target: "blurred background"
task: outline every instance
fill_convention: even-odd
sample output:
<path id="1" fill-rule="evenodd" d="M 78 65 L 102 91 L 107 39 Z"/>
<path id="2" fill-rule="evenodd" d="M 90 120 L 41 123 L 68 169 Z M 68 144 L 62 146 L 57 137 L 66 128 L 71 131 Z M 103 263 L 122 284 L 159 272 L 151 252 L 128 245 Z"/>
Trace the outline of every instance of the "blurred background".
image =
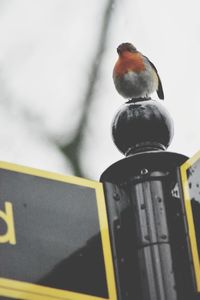
<path id="1" fill-rule="evenodd" d="M 165 94 L 164 104 L 174 120 L 175 134 L 171 145 L 168 150 L 191 156 L 200 149 L 200 97 L 199 93 L 200 81 L 199 71 L 200 67 L 200 35 L 199 0 L 188 1 L 176 0 L 163 1 L 157 0 L 86 0 L 82 1 L 62 0 L 0 0 L 0 160 L 16 163 L 46 170 L 98 180 L 102 172 L 111 164 L 124 157 L 114 145 L 111 136 L 111 123 L 116 112 L 125 100 L 116 92 L 112 80 L 112 70 L 117 57 L 116 47 L 123 42 L 131 42 L 156 65 L 161 78 Z M 156 93 L 152 98 L 157 99 Z"/>

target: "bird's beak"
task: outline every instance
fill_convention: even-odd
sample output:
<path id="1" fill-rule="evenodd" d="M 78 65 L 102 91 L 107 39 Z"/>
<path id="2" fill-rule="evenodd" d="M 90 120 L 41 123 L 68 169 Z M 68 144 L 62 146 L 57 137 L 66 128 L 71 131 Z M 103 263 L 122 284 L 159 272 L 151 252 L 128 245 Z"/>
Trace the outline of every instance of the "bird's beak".
<path id="1" fill-rule="evenodd" d="M 120 56 L 121 51 L 119 46 L 117 49 L 117 52 Z"/>

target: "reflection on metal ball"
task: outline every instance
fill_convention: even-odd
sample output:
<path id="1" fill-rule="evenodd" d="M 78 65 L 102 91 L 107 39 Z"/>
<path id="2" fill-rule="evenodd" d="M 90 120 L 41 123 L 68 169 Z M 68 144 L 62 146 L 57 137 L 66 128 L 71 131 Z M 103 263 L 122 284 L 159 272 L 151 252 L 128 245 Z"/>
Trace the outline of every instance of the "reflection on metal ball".
<path id="1" fill-rule="evenodd" d="M 134 153 L 151 150 L 164 150 L 168 147 L 171 142 L 173 135 L 173 122 L 169 114 L 165 108 L 160 102 L 153 100 L 147 100 L 143 101 L 139 101 L 134 103 L 126 103 L 122 105 L 120 109 L 117 113 L 113 121 L 112 128 L 112 133 L 114 142 L 117 147 L 120 151 L 126 155 L 134 154 Z"/>

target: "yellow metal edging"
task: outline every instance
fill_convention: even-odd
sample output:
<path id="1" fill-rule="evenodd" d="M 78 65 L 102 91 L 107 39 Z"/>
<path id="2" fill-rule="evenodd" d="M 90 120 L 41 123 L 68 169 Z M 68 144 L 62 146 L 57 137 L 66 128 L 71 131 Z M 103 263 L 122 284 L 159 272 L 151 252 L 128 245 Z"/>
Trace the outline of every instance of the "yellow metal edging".
<path id="1" fill-rule="evenodd" d="M 108 292 L 109 298 L 104 298 L 68 291 L 39 285 L 5 278 L 0 278 L 0 295 L 9 297 L 14 298 L 28 300 L 72 300 L 117 300 L 116 288 L 114 271 L 111 248 L 108 224 L 105 200 L 103 189 L 103 185 L 101 183 L 78 177 L 72 176 L 66 176 L 55 173 L 50 172 L 27 167 L 5 162 L 0 162 L 0 169 L 3 169 L 16 172 L 39 177 L 47 179 L 54 180 L 91 188 L 95 189 L 96 193 L 98 212 L 100 227 L 101 236 L 103 251 L 105 265 L 106 279 L 108 288 Z"/>
<path id="2" fill-rule="evenodd" d="M 187 160 L 180 168 L 181 177 L 183 192 L 184 202 L 186 214 L 187 221 L 188 225 L 189 237 L 191 247 L 193 263 L 194 267 L 196 284 L 197 288 L 197 291 L 200 292 L 200 260 L 198 252 L 197 241 L 194 223 L 194 221 L 191 204 L 191 200 L 189 192 L 189 187 L 187 175 L 187 171 L 196 161 L 200 159 L 200 151 L 190 159 Z"/>
<path id="3" fill-rule="evenodd" d="M 103 185 L 98 183 L 98 187 L 96 189 L 97 197 L 98 209 L 101 232 L 101 235 L 104 252 L 104 256 L 106 272 L 107 281 L 108 287 L 109 299 L 113 300 L 117 299 L 116 288 L 115 284 L 114 271 L 112 257 L 110 241 L 108 226 L 108 223 L 106 211 L 105 200 L 104 201 L 100 201 L 100 199 L 104 199 Z M 104 212 L 103 214 L 101 213 Z"/>

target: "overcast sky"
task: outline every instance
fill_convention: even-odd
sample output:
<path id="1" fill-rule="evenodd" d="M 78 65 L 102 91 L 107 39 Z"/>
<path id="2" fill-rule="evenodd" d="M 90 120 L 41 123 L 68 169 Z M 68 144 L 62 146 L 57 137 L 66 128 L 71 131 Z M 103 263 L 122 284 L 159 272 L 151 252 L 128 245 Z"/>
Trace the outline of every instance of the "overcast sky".
<path id="1" fill-rule="evenodd" d="M 85 91 L 90 71 L 90 64 L 94 56 L 103 15 L 107 0 L 89 0 L 80 1 L 64 0 L 0 0 L 0 153 L 0 159 L 29 166 L 63 173 L 71 175 L 72 169 L 60 152 L 51 142 L 51 138 L 55 139 L 63 135 L 70 139 L 80 114 L 82 96 Z M 113 144 L 111 137 L 111 123 L 114 115 L 124 101 L 117 93 L 112 82 L 112 69 L 117 58 L 116 47 L 123 42 L 131 42 L 156 65 L 161 78 L 165 94 L 164 104 L 174 119 L 175 134 L 171 145 L 168 150 L 191 156 L 200 149 L 200 101 L 199 96 L 200 78 L 198 73 L 200 69 L 200 20 L 199 15 L 200 5 L 198 0 L 185 1 L 179 0 L 160 1 L 156 0 L 116 0 L 113 6 L 112 19 L 106 44 L 106 48 L 97 82 L 95 88 L 95 100 L 93 104 L 85 134 L 83 149 L 81 153 L 82 163 L 88 178 L 98 179 L 100 175 L 109 165 L 124 157 Z M 157 99 L 156 93 L 152 98 Z"/>

